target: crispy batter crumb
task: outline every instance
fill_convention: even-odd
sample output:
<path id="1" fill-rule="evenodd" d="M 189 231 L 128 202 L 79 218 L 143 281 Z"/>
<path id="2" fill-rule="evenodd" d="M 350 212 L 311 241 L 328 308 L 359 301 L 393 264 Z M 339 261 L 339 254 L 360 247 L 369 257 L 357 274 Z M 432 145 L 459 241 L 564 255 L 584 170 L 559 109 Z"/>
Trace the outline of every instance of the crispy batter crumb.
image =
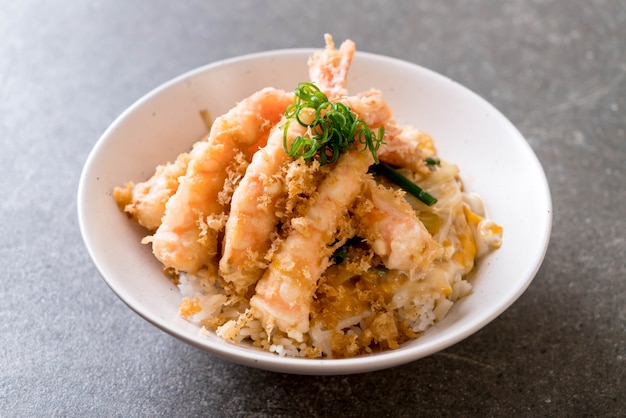
<path id="1" fill-rule="evenodd" d="M 245 172 L 249 164 L 245 154 L 242 152 L 238 152 L 233 160 L 226 169 L 227 175 L 223 188 L 218 195 L 218 202 L 225 207 L 229 206 L 233 194 Z"/>
<path id="2" fill-rule="evenodd" d="M 202 310 L 199 304 L 199 298 L 197 297 L 193 299 L 188 298 L 184 297 L 179 307 L 179 314 L 186 319 L 188 319 L 192 316 L 201 312 Z"/>

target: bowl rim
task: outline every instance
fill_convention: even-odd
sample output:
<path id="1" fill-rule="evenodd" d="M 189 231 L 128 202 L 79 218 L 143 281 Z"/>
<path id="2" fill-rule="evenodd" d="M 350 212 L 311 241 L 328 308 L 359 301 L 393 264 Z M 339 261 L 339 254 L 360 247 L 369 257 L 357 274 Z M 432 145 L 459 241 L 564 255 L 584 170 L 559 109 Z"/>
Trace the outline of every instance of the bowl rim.
<path id="1" fill-rule="evenodd" d="M 78 220 L 82 239 L 97 270 L 105 282 L 121 301 L 137 314 L 161 330 L 193 346 L 226 360 L 253 367 L 278 372 L 294 373 L 306 375 L 332 375 L 362 373 L 394 367 L 426 357 L 460 342 L 489 324 L 513 304 L 526 290 L 538 272 L 546 255 L 551 236 L 553 212 L 549 185 L 540 162 L 530 145 L 508 118 L 482 97 L 468 88 L 441 74 L 420 65 L 397 58 L 358 50 L 355 57 L 386 60 L 397 65 L 410 66 L 431 76 L 449 81 L 500 116 L 520 145 L 526 148 L 531 159 L 542 180 L 542 201 L 546 206 L 546 217 L 543 221 L 540 240 L 542 247 L 535 249 L 533 261 L 523 273 L 518 273 L 525 277 L 511 297 L 492 307 L 485 317 L 442 341 L 436 341 L 418 346 L 419 350 L 411 347 L 343 359 L 316 359 L 284 357 L 254 349 L 239 350 L 237 346 L 214 345 L 204 337 L 174 328 L 164 319 L 140 306 L 134 304 L 131 297 L 118 289 L 107 279 L 107 270 L 92 245 L 89 224 L 89 217 L 85 210 L 89 172 L 107 140 L 122 122 L 152 98 L 175 85 L 195 76 L 220 67 L 276 56 L 310 56 L 318 48 L 290 48 L 257 52 L 215 61 L 187 71 L 162 83 L 142 96 L 116 117 L 99 138 L 86 159 L 78 184 L 77 203 Z"/>

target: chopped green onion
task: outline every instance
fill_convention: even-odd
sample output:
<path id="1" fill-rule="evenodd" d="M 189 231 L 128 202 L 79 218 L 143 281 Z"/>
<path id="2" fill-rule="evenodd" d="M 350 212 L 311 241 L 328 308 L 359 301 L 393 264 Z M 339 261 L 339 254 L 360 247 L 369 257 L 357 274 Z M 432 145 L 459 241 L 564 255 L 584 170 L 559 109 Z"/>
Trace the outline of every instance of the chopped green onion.
<path id="1" fill-rule="evenodd" d="M 440 160 L 435 158 L 428 157 L 425 159 L 425 163 L 429 166 L 440 165 Z"/>
<path id="2" fill-rule="evenodd" d="M 364 121 L 358 119 L 358 115 L 347 106 L 338 102 L 330 102 L 326 95 L 314 84 L 310 82 L 301 82 L 295 90 L 295 102 L 286 109 L 285 115 L 288 120 L 283 129 L 283 144 L 286 154 L 296 158 L 302 157 L 307 161 L 317 157 L 321 165 L 332 164 L 339 158 L 340 154 L 349 149 L 357 149 L 362 145 L 362 151 L 369 150 L 374 158 L 375 162 L 378 162 L 377 151 L 381 144 L 384 134 L 384 129 L 381 125 L 378 131 L 378 137 L 371 130 Z M 307 128 L 307 134 L 297 136 L 289 146 L 287 136 L 289 124 L 294 120 L 302 126 Z"/>
<path id="3" fill-rule="evenodd" d="M 341 264 L 345 259 L 347 255 L 349 245 L 348 247 L 347 243 L 337 249 L 334 253 L 332 257 L 334 264 Z"/>
<path id="4" fill-rule="evenodd" d="M 375 173 L 384 175 L 397 185 L 417 198 L 425 204 L 431 206 L 438 202 L 436 198 L 425 191 L 399 172 L 388 165 L 383 163 L 379 163 L 372 166 L 371 168 Z"/>
<path id="5" fill-rule="evenodd" d="M 354 236 L 346 241 L 343 245 L 336 249 L 332 256 L 332 261 L 333 259 L 334 264 L 339 264 L 343 262 L 347 256 L 349 248 L 357 245 L 363 242 L 363 239 L 357 236 Z"/>

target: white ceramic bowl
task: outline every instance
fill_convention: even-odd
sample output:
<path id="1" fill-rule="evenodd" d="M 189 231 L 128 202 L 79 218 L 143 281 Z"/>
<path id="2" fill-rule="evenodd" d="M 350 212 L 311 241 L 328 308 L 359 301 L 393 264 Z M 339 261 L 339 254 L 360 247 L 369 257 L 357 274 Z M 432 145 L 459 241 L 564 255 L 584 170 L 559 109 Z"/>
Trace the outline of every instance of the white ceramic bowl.
<path id="1" fill-rule="evenodd" d="M 477 192 L 484 198 L 489 216 L 504 227 L 503 247 L 480 261 L 473 282 L 473 293 L 455 304 L 446 318 L 417 339 L 396 350 L 349 359 L 305 359 L 285 358 L 243 345 L 230 344 L 213 335 L 199 336 L 197 327 L 178 317 L 179 291 L 164 275 L 149 246 L 139 243 L 145 232 L 120 212 L 111 196 L 112 189 L 130 180 L 141 181 L 149 177 L 157 165 L 172 160 L 181 152 L 185 151 L 207 131 L 199 115 L 199 110 L 208 110 L 213 117 L 223 114 L 238 101 L 267 85 L 292 91 L 298 82 L 308 80 L 307 60 L 313 50 L 295 49 L 255 54 L 210 64 L 173 79 L 143 97 L 116 119 L 98 141 L 85 164 L 78 191 L 78 217 L 84 241 L 97 268 L 109 286 L 130 308 L 157 327 L 186 342 L 230 361 L 273 371 L 306 374 L 349 374 L 383 369 L 413 361 L 449 347 L 481 329 L 505 310 L 525 291 L 538 270 L 546 251 L 551 229 L 551 200 L 545 175 L 536 157 L 523 137 L 505 117 L 483 99 L 450 79 L 416 65 L 387 57 L 365 53 L 356 53 L 349 77 L 349 91 L 355 93 L 374 87 L 382 90 L 400 122 L 408 123 L 432 135 L 441 157 L 458 165 L 467 190 Z"/>

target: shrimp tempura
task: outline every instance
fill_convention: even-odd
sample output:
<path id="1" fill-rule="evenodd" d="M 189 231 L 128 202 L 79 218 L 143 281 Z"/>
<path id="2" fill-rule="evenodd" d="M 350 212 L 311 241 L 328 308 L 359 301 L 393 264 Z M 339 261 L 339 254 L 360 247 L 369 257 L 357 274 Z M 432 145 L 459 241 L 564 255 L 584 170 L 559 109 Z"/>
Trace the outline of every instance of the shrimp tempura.
<path id="1" fill-rule="evenodd" d="M 326 46 L 325 50 L 315 53 L 309 60 L 309 74 L 311 81 L 315 83 L 326 95 L 331 101 L 346 94 L 347 79 L 348 73 L 356 48 L 355 43 L 350 40 L 345 40 L 337 51 L 331 34 L 325 34 L 325 38 Z"/>
<path id="2" fill-rule="evenodd" d="M 280 119 L 286 108 L 294 99 L 290 93 L 271 88 L 266 88 L 245 99 L 224 115 L 218 118 L 212 126 L 208 140 L 196 145 L 190 154 L 190 159 L 185 176 L 180 178 L 180 183 L 176 192 L 167 202 L 164 216 L 161 224 L 151 239 L 154 255 L 168 268 L 193 273 L 211 261 L 217 251 L 217 238 L 225 208 L 218 197 L 228 175 L 227 167 L 235 160 L 235 156 L 241 152 L 247 153 L 249 147 L 257 143 Z"/>
<path id="3" fill-rule="evenodd" d="M 336 163 L 335 167 L 322 182 L 304 217 L 292 220 L 293 229 L 271 261 L 270 267 L 256 286 L 256 294 L 249 300 L 255 316 L 260 319 L 266 331 L 270 334 L 274 326 L 299 342 L 309 330 L 309 316 L 313 297 L 320 277 L 330 263 L 329 259 L 333 251 L 332 243 L 339 226 L 340 220 L 362 189 L 368 168 L 374 162 L 371 153 L 352 150 L 342 155 Z"/>

